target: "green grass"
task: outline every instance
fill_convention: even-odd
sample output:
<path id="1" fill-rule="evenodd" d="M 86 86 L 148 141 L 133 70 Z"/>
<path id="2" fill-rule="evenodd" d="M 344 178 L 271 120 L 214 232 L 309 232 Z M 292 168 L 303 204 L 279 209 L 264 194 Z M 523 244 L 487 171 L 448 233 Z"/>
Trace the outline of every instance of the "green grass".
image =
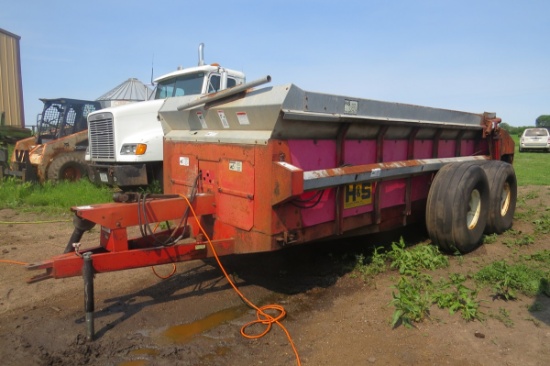
<path id="1" fill-rule="evenodd" d="M 35 212 L 45 212 L 54 214 L 66 212 L 73 206 L 85 205 L 112 201 L 112 190 L 106 187 L 98 187 L 94 185 L 86 179 L 76 182 L 61 182 L 57 184 L 53 184 L 48 182 L 44 184 L 21 183 L 20 179 L 8 178 L 0 182 L 0 209 L 5 208 L 16 208 L 20 210 Z"/>
<path id="2" fill-rule="evenodd" d="M 509 264 L 505 260 L 493 262 L 489 265 L 484 267 L 473 276 L 475 280 L 484 285 L 488 285 L 492 286 L 496 298 L 502 298 L 508 300 L 517 298 L 517 292 L 521 292 L 525 295 L 533 297 L 539 294 L 544 294 L 550 297 L 550 289 L 549 285 L 550 279 L 550 262 L 547 251 L 543 251 L 532 256 L 517 263 Z"/>
<path id="3" fill-rule="evenodd" d="M 519 137 L 515 135 L 511 137 L 514 139 L 515 143 L 514 167 L 518 181 L 518 185 L 522 186 L 529 185 L 550 185 L 550 159 L 550 153 L 540 152 L 525 152 L 519 153 Z"/>

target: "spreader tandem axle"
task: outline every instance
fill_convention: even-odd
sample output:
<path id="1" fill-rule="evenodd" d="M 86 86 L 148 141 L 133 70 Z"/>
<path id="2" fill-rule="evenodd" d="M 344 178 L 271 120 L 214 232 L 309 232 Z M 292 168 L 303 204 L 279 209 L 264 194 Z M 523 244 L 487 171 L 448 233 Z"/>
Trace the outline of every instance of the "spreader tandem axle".
<path id="1" fill-rule="evenodd" d="M 431 241 L 446 251 L 468 253 L 481 244 L 483 233 L 500 233 L 512 226 L 517 187 L 513 165 L 514 144 L 507 132 L 499 128 L 500 119 L 491 113 L 478 114 L 303 91 L 292 84 L 254 89 L 250 88 L 271 80 L 267 77 L 254 82 L 201 97 L 194 96 L 167 98 L 158 114 L 164 130 L 164 195 L 117 194 L 115 203 L 73 207 L 75 229 L 65 253 L 28 267 L 47 270 L 30 281 L 84 275 L 87 288 L 86 310 L 92 324 L 89 336 L 93 335 L 93 274 L 205 258 L 220 255 L 272 251 L 294 245 L 390 230 L 415 222 L 425 222 Z M 99 247 L 82 249 L 78 244 L 84 233 L 95 225 L 101 226 Z M 128 229 L 139 227 L 140 234 L 130 239 Z M 169 228 L 158 232 L 152 226 L 165 222 Z"/>

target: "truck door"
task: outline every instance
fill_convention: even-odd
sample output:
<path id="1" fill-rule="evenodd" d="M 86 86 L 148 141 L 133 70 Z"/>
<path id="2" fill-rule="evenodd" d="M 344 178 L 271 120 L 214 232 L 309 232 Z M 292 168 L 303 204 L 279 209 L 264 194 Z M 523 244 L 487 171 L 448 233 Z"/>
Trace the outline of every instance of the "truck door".
<path id="1" fill-rule="evenodd" d="M 237 84 L 236 79 L 230 76 L 229 76 L 224 79 L 220 74 L 216 73 L 212 73 L 209 77 L 208 84 L 207 93 L 217 92 L 221 90 L 233 87 Z M 225 81 L 225 85 L 224 84 Z"/>
<path id="2" fill-rule="evenodd" d="M 213 73 L 209 76 L 207 92 L 208 94 L 212 93 L 217 92 L 221 89 L 221 76 L 222 75 Z"/>

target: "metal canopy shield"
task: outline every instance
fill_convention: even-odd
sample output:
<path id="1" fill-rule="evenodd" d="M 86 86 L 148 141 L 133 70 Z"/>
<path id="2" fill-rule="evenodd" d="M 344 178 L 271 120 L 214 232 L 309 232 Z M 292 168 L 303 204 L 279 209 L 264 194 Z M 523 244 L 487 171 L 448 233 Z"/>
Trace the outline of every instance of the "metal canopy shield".
<path id="1" fill-rule="evenodd" d="M 386 138 L 397 138 L 409 136 L 411 129 L 420 127 L 423 138 L 430 138 L 439 130 L 448 130 L 452 135 L 464 130 L 478 133 L 482 129 L 486 117 L 495 117 L 490 114 L 477 114 L 452 110 L 318 93 L 306 91 L 292 84 L 255 89 L 223 100 L 213 100 L 210 104 L 205 96 L 203 106 L 178 110 L 178 106 L 186 104 L 193 105 L 197 97 L 179 97 L 167 99 L 158 113 L 167 139 L 175 141 L 194 141 L 263 144 L 269 139 L 313 138 L 322 139 L 334 139 L 342 124 L 350 124 L 348 138 L 370 138 L 382 124 L 390 127 Z"/>

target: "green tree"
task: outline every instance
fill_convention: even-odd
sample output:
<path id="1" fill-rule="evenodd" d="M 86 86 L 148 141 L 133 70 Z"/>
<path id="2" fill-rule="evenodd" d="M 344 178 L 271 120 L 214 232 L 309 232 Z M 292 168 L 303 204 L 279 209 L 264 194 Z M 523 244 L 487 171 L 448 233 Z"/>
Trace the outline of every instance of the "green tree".
<path id="1" fill-rule="evenodd" d="M 521 135 L 523 132 L 527 127 L 523 127 L 511 126 L 509 123 L 503 122 L 499 124 L 500 128 L 501 128 L 507 131 L 511 135 Z"/>
<path id="2" fill-rule="evenodd" d="M 506 131 L 510 131 L 511 127 L 508 123 L 503 122 L 498 125 L 503 129 L 508 130 Z"/>
<path id="3" fill-rule="evenodd" d="M 536 126 L 539 127 L 550 127 L 550 115 L 540 115 L 536 120 Z"/>

